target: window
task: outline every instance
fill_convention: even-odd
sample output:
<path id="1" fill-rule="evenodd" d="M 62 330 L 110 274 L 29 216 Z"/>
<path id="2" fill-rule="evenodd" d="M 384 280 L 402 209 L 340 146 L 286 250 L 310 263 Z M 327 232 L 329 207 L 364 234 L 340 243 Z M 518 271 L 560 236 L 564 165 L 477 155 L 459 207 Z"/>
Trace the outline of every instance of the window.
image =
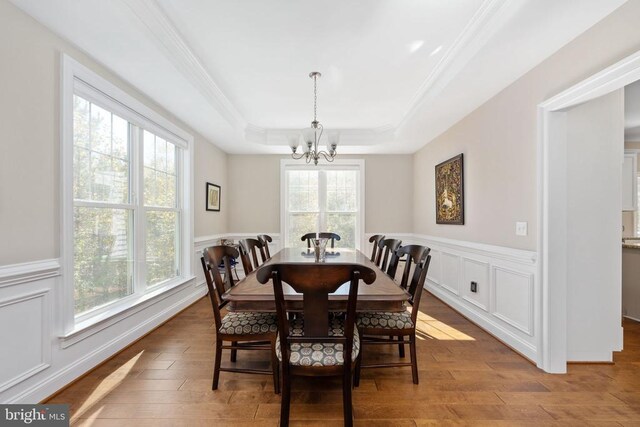
<path id="1" fill-rule="evenodd" d="M 74 94 L 73 119 L 73 197 L 74 201 L 73 224 L 73 243 L 74 249 L 73 270 L 75 313 L 78 314 L 129 295 L 133 293 L 133 233 L 134 206 L 131 201 L 131 156 L 130 125 L 127 121 L 79 96 Z"/>
<path id="2" fill-rule="evenodd" d="M 361 248 L 363 220 L 363 182 L 362 177 L 364 166 L 362 161 L 346 161 L 342 163 L 337 161 L 330 165 L 315 167 L 291 162 L 287 160 L 282 163 L 283 198 L 282 217 L 284 242 L 287 247 L 294 247 L 303 245 L 299 237 L 309 232 L 325 231 L 337 233 L 342 239 L 336 242 L 336 247 L 351 248 Z"/>
<path id="3" fill-rule="evenodd" d="M 63 55 L 63 151 L 63 251 L 66 303 L 66 332 L 77 328 L 77 324 L 105 314 L 114 314 L 169 288 L 191 279 L 192 270 L 189 246 L 192 235 L 190 198 L 182 196 L 190 192 L 191 137 L 151 110 L 68 57 Z"/>

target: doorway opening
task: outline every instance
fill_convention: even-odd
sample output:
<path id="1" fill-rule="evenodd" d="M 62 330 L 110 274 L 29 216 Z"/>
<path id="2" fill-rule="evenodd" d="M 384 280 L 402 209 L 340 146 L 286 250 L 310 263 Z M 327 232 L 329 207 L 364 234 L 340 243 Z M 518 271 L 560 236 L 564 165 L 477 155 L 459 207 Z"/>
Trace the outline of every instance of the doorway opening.
<path id="1" fill-rule="evenodd" d="M 613 351 L 622 351 L 623 341 L 622 321 L 622 249 L 621 232 L 623 223 L 621 194 L 624 153 L 625 121 L 624 88 L 640 79 L 640 51 L 539 105 L 538 175 L 539 179 L 539 223 L 538 246 L 540 254 L 539 272 L 542 304 L 540 355 L 539 366 L 547 372 L 566 373 L 567 361 L 611 361 Z"/>

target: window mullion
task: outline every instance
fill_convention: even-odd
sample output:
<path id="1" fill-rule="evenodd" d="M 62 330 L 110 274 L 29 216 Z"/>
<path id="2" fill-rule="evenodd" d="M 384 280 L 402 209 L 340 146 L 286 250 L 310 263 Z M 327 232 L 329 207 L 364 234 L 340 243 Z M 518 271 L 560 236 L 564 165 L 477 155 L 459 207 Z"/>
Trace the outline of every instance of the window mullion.
<path id="1" fill-rule="evenodd" d="M 177 211 L 176 218 L 177 222 L 176 227 L 176 237 L 174 242 L 175 246 L 174 248 L 176 256 L 175 261 L 176 276 L 182 276 L 184 269 L 184 262 L 183 257 L 184 255 L 181 250 L 183 237 L 185 231 L 182 226 L 182 218 L 181 218 L 184 205 L 184 194 L 181 180 L 177 178 L 181 176 L 183 164 L 183 151 L 174 149 L 175 157 L 175 165 L 174 165 L 176 176 L 176 203 L 175 207 Z M 192 250 L 190 247 L 188 250 Z"/>
<path id="2" fill-rule="evenodd" d="M 319 231 L 327 231 L 326 215 L 327 203 L 327 179 L 325 170 L 319 170 L 318 186 L 319 185 L 318 191 L 319 213 L 318 217 L 319 225 Z"/>
<path id="3" fill-rule="evenodd" d="M 134 187 L 134 197 L 133 201 L 134 207 L 134 247 L 135 273 L 134 290 L 136 294 L 143 294 L 146 289 L 146 284 L 145 241 L 145 231 L 146 219 L 144 207 L 144 163 L 142 137 L 143 129 L 131 124 L 131 136 L 132 150 L 134 157 L 132 164 L 132 184 Z"/>

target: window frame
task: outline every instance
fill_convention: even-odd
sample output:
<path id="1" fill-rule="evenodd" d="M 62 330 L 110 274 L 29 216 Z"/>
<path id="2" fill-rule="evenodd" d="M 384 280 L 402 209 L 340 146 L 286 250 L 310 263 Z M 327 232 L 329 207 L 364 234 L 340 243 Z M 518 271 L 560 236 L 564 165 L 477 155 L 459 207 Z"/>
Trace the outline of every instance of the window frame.
<path id="1" fill-rule="evenodd" d="M 286 247 L 289 238 L 288 233 L 289 225 L 288 204 L 289 198 L 286 174 L 287 170 L 315 170 L 319 171 L 336 170 L 354 170 L 358 171 L 359 190 L 356 235 L 356 249 L 361 250 L 366 247 L 364 242 L 365 238 L 365 183 L 366 179 L 364 159 L 336 159 L 331 163 L 321 163 L 317 165 L 307 164 L 301 161 L 297 161 L 292 159 L 281 159 L 280 174 L 280 190 L 281 199 L 280 214 L 281 236 L 282 247 Z M 323 214 L 334 213 L 333 211 L 322 211 L 321 207 L 326 204 L 325 198 L 326 194 L 319 194 L 319 214 L 321 222 Z M 322 174 L 319 178 L 319 185 L 322 186 Z"/>
<path id="2" fill-rule="evenodd" d="M 61 231 L 60 235 L 62 275 L 61 309 L 62 325 L 61 337 L 67 338 L 163 294 L 194 279 L 193 232 L 193 152 L 194 140 L 193 136 L 138 100 L 66 54 L 61 54 L 61 76 L 60 99 L 61 103 L 60 148 L 61 175 L 60 186 Z M 134 272 L 132 294 L 80 314 L 75 315 L 74 286 L 74 249 L 73 222 L 74 212 L 73 176 L 73 156 L 74 146 L 73 123 L 74 118 L 73 99 L 75 94 L 121 117 L 136 127 L 136 132 L 130 132 L 130 199 L 128 204 L 135 206 L 132 232 Z M 143 283 L 145 262 L 144 236 L 146 232 L 143 217 L 145 210 L 141 189 L 143 165 L 141 136 L 144 129 L 177 145 L 176 171 L 178 181 L 176 209 L 180 211 L 180 220 L 176 231 L 179 248 L 179 276 L 153 286 Z M 99 206 L 100 202 L 88 202 L 92 205 Z"/>

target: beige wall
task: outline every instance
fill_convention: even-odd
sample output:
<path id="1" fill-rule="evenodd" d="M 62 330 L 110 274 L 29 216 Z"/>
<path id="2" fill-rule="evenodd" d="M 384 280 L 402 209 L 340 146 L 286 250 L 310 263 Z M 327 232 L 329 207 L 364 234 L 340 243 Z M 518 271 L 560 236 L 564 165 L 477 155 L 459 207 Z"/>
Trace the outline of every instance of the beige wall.
<path id="1" fill-rule="evenodd" d="M 259 232 L 280 233 L 280 160 L 291 157 L 272 155 L 228 155 L 228 179 L 233 192 L 229 196 L 229 208 L 232 213 L 229 218 L 229 231 L 241 233 L 255 233 Z M 365 233 L 378 232 L 386 232 L 407 233 L 412 231 L 412 224 L 413 164 L 411 155 L 395 155 L 391 156 L 365 155 L 363 156 L 341 156 L 341 158 L 363 158 L 365 162 Z"/>
<path id="2" fill-rule="evenodd" d="M 184 124 L 136 90 L 6 1 L 0 0 L 0 26 L 2 33 L 0 48 L 0 125 L 2 136 L 0 147 L 0 265 L 17 263 L 59 257 L 60 218 L 59 213 L 60 162 L 59 153 L 59 73 L 61 52 L 67 53 L 194 135 L 196 141 L 195 154 L 196 159 L 195 176 L 196 197 L 195 236 L 226 232 L 226 214 L 204 215 L 204 181 L 211 180 L 226 187 L 225 155 Z"/>
<path id="3" fill-rule="evenodd" d="M 622 233 L 622 237 L 635 237 L 635 222 L 634 220 L 635 212 L 624 211 L 626 212 L 622 212 L 622 224 L 623 228 Z"/>
<path id="4" fill-rule="evenodd" d="M 536 250 L 537 216 L 537 183 L 536 172 L 537 116 L 536 106 L 541 102 L 640 49 L 640 34 L 637 23 L 640 16 L 640 1 L 632 0 L 573 41 L 417 152 L 414 159 L 414 178 L 421 185 L 414 188 L 414 231 L 418 233 L 524 249 Z M 465 226 L 435 225 L 434 188 L 434 165 L 459 153 L 465 154 L 465 174 L 466 222 Z M 527 238 L 515 236 L 515 221 L 528 221 L 529 231 Z"/>
<path id="5" fill-rule="evenodd" d="M 273 155 L 228 155 L 228 179 L 231 190 L 228 196 L 230 214 L 229 219 L 229 230 L 238 233 L 279 233 L 280 197 L 280 157 Z"/>
<path id="6" fill-rule="evenodd" d="M 229 196 L 230 190 L 227 179 L 227 154 L 206 140 L 197 140 L 195 151 L 194 207 L 195 213 L 194 237 L 201 237 L 228 232 L 229 204 Z M 206 182 L 208 182 L 221 186 L 221 212 L 206 211 Z"/>

